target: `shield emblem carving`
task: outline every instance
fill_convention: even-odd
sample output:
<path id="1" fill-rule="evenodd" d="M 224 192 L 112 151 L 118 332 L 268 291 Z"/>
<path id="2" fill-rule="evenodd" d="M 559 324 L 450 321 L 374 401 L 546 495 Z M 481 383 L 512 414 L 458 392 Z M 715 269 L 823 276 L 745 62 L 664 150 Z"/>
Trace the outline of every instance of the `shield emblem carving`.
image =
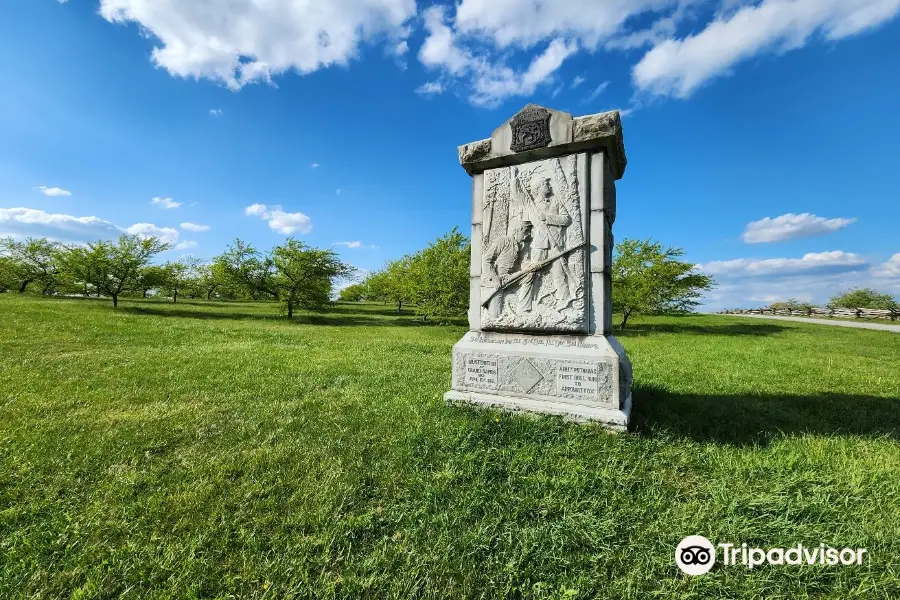
<path id="1" fill-rule="evenodd" d="M 510 148 L 513 152 L 520 152 L 547 146 L 552 141 L 549 127 L 551 112 L 538 106 L 529 106 L 520 111 L 510 122 L 512 137 Z"/>

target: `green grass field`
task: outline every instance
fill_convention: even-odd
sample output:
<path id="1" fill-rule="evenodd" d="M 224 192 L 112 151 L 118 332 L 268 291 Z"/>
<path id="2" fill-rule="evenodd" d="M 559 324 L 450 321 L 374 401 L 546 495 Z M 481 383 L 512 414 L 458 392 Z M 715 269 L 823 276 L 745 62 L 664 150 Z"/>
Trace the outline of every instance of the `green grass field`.
<path id="1" fill-rule="evenodd" d="M 61 300 L 0 294 L 0 598 L 900 598 L 900 337 L 891 333 L 724 317 L 638 318 L 620 338 L 635 364 L 635 431 L 619 435 L 558 420 L 447 406 L 441 400 L 450 383 L 450 351 L 466 328 L 424 324 L 381 305 L 344 306 L 324 315 L 285 320 L 272 304 L 124 301 L 118 310 L 98 300 Z M 717 567 L 704 577 L 683 576 L 672 560 L 675 544 L 688 534 L 763 547 L 825 544 L 868 548 L 869 560 L 858 566 Z"/>

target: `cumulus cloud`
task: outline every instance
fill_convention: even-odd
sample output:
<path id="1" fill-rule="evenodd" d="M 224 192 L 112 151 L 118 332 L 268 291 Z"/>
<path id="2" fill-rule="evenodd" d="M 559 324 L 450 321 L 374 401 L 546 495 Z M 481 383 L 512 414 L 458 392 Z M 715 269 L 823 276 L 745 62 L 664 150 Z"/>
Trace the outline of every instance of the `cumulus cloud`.
<path id="1" fill-rule="evenodd" d="M 892 256 L 889 260 L 875 267 L 873 271 L 876 276 L 886 278 L 897 278 L 898 282 L 900 282 L 900 252 Z"/>
<path id="2" fill-rule="evenodd" d="M 320 164 L 315 162 L 311 165 L 312 170 L 320 167 Z"/>
<path id="3" fill-rule="evenodd" d="M 221 117 L 224 113 L 222 109 L 210 109 L 209 111 L 209 115 L 215 118 Z"/>
<path id="4" fill-rule="evenodd" d="M 360 241 L 356 240 L 357 241 L 343 241 L 335 242 L 332 246 L 342 246 L 351 249 L 369 248 L 370 249 L 378 249 L 378 246 L 372 245 L 368 245 L 364 244 Z"/>
<path id="5" fill-rule="evenodd" d="M 714 261 L 699 265 L 700 270 L 712 275 L 737 276 L 758 276 L 791 274 L 819 270 L 841 270 L 846 271 L 868 266 L 867 260 L 857 254 L 836 250 L 826 252 L 805 254 L 802 258 L 737 259 L 724 261 Z"/>
<path id="6" fill-rule="evenodd" d="M 409 33 L 405 23 L 416 14 L 415 0 L 281 0 L 100 0 L 101 17 L 112 23 L 133 23 L 156 44 L 151 54 L 152 62 L 177 77 L 211 79 L 235 90 L 254 82 L 271 82 L 273 77 L 290 70 L 306 74 L 334 65 L 346 65 L 356 57 L 362 43 L 386 40 L 396 52 Z"/>
<path id="7" fill-rule="evenodd" d="M 492 106 L 512 97 L 529 95 L 544 84 L 559 85 L 558 69 L 575 52 L 639 50 L 644 54 L 632 71 L 632 80 L 638 91 L 656 95 L 686 97 L 705 82 L 732 71 L 739 63 L 764 52 L 782 52 L 805 45 L 814 39 L 839 40 L 873 28 L 898 15 L 900 0 L 699 0 L 459 0 L 417 8 L 415 0 L 148 0 L 100 0 L 100 15 L 111 23 L 134 23 L 140 32 L 155 43 L 150 60 L 176 77 L 212 79 L 234 90 L 255 82 L 272 83 L 275 77 L 289 71 L 305 74 L 358 59 L 363 48 L 378 44 L 403 69 L 414 28 L 421 26 L 426 36 L 416 55 L 426 69 L 440 71 L 439 79 L 419 84 L 417 93 L 427 96 L 454 88 L 475 105 Z M 704 21 L 691 22 L 691 34 L 678 36 L 684 20 L 712 12 L 704 9 L 715 3 L 719 9 Z M 571 85 L 577 88 L 582 79 L 576 76 Z"/>
<path id="8" fill-rule="evenodd" d="M 568 57 L 578 51 L 577 42 L 556 36 L 543 46 L 542 51 L 532 58 L 527 68 L 517 70 L 483 52 L 479 54 L 465 47 L 460 32 L 459 13 L 466 4 L 465 0 L 457 9 L 457 32 L 449 24 L 446 6 L 432 6 L 425 10 L 423 17 L 424 25 L 428 35 L 419 52 L 419 60 L 427 68 L 440 71 L 447 77 L 467 78 L 470 87 L 469 99 L 474 105 L 493 106 L 510 97 L 531 95 L 541 85 L 552 80 L 554 74 Z M 436 87 L 426 84 L 419 88 L 421 94 Z"/>
<path id="9" fill-rule="evenodd" d="M 181 202 L 175 202 L 172 198 L 166 197 L 154 197 L 151 201 L 152 204 L 160 208 L 165 209 L 175 209 L 181 206 Z"/>
<path id="10" fill-rule="evenodd" d="M 174 246 L 174 250 L 178 251 L 182 251 L 195 248 L 198 246 L 198 242 L 189 240 L 187 240 L 179 243 Z"/>
<path id="11" fill-rule="evenodd" d="M 726 261 L 715 261 L 699 266 L 703 271 L 714 276 L 718 284 L 716 289 L 705 296 L 704 307 L 708 310 L 718 310 L 726 308 L 751 308 L 793 298 L 802 301 L 822 305 L 835 295 L 856 287 L 870 287 L 885 293 L 900 295 L 900 252 L 882 263 L 869 261 L 857 254 L 839 251 L 808 254 L 801 258 L 741 259 Z"/>
<path id="12" fill-rule="evenodd" d="M 53 197 L 68 197 L 72 195 L 70 191 L 57 187 L 40 186 L 36 189 L 42 191 L 40 192 L 46 196 Z"/>
<path id="13" fill-rule="evenodd" d="M 444 84 L 439 81 L 430 81 L 432 82 L 427 82 L 415 89 L 415 93 L 425 96 L 437 95 L 442 93 L 446 90 Z"/>
<path id="14" fill-rule="evenodd" d="M 210 230 L 210 226 L 206 225 L 196 224 L 189 222 L 180 223 L 180 227 L 185 230 L 195 232 L 204 232 Z"/>
<path id="15" fill-rule="evenodd" d="M 640 90 L 663 96 L 686 97 L 707 81 L 730 73 L 737 64 L 763 52 L 781 53 L 804 46 L 815 37 L 836 41 L 877 26 L 895 17 L 900 10 L 900 0 L 764 0 L 763 2 L 745 5 L 730 13 L 721 14 L 697 33 L 681 39 L 669 38 L 656 44 L 633 68 L 632 75 L 635 86 Z"/>
<path id="16" fill-rule="evenodd" d="M 108 239 L 121 235 L 124 231 L 113 223 L 94 216 L 77 217 L 72 215 L 56 213 L 49 213 L 42 210 L 20 207 L 15 208 L 0 208 L 0 235 L 9 235 L 17 237 L 33 236 L 38 237 L 44 236 L 65 241 L 81 241 L 95 239 Z"/>
<path id="17" fill-rule="evenodd" d="M 788 213 L 774 218 L 766 217 L 760 220 L 748 223 L 741 237 L 745 243 L 760 243 L 775 242 L 827 234 L 840 230 L 856 222 L 856 218 L 836 218 L 828 219 L 809 213 L 796 214 Z"/>
<path id="18" fill-rule="evenodd" d="M 296 233 L 304 234 L 309 233 L 312 229 L 312 225 L 310 217 L 300 212 L 290 213 L 284 211 L 281 206 L 276 205 L 270 206 L 262 204 L 254 204 L 245 208 L 245 214 L 249 216 L 254 216 L 268 222 L 269 227 L 276 232 L 288 235 Z"/>
<path id="19" fill-rule="evenodd" d="M 127 228 L 126 232 L 132 235 L 136 235 L 144 239 L 152 237 L 157 237 L 162 243 L 175 244 L 178 242 L 180 235 L 176 229 L 169 227 L 159 227 L 153 224 L 147 223 L 137 223 Z"/>
<path id="20" fill-rule="evenodd" d="M 0 236 L 27 237 L 43 237 L 64 242 L 80 243 L 98 240 L 113 240 L 124 234 L 138 235 L 143 238 L 158 237 L 161 241 L 174 244 L 179 241 L 179 233 L 175 228 L 157 226 L 149 223 L 138 223 L 126 228 L 121 227 L 110 221 L 94 216 L 79 216 L 57 213 L 50 213 L 37 209 L 19 207 L 17 208 L 0 208 Z"/>

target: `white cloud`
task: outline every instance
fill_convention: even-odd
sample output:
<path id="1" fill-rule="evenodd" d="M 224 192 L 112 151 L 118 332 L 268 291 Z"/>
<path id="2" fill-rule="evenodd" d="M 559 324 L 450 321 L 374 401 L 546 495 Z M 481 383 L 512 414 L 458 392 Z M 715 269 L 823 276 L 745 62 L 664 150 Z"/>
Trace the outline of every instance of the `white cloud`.
<path id="1" fill-rule="evenodd" d="M 599 43 L 619 32 L 629 18 L 653 11 L 676 7 L 679 0 L 615 0 L 611 1 L 555 0 L 551 3 L 541 0 L 463 0 L 457 8 L 455 18 L 457 31 L 466 34 L 476 34 L 488 39 L 498 48 L 505 49 L 510 47 L 529 48 L 549 39 L 561 36 L 579 40 L 582 45 L 592 49 Z"/>
<path id="2" fill-rule="evenodd" d="M 439 81 L 430 81 L 432 82 L 427 82 L 415 89 L 415 93 L 425 96 L 436 95 L 443 93 L 445 90 L 444 84 Z"/>
<path id="3" fill-rule="evenodd" d="M 175 245 L 174 250 L 178 251 L 182 251 L 195 248 L 198 246 L 198 242 L 189 240 L 186 240 Z"/>
<path id="4" fill-rule="evenodd" d="M 206 225 L 196 224 L 189 222 L 186 222 L 179 224 L 182 229 L 194 232 L 204 232 L 210 230 L 210 226 Z"/>
<path id="5" fill-rule="evenodd" d="M 889 260 L 875 267 L 873 271 L 876 276 L 886 278 L 897 278 L 900 282 L 900 253 L 896 253 Z"/>
<path id="6" fill-rule="evenodd" d="M 792 298 L 802 301 L 822 305 L 835 295 L 856 287 L 868 287 L 900 297 L 900 252 L 883 263 L 873 263 L 855 254 L 838 251 L 810 254 L 798 259 L 783 258 L 773 259 L 741 259 L 733 261 L 716 261 L 699 266 L 706 272 L 715 276 L 717 288 L 704 297 L 704 309 L 709 310 L 718 310 L 726 308 L 749 308 L 762 306 Z"/>
<path id="7" fill-rule="evenodd" d="M 735 65 L 764 51 L 779 53 L 805 46 L 816 34 L 832 42 L 877 26 L 895 17 L 900 10 L 900 0 L 765 0 L 761 3 L 742 6 L 736 11 L 718 16 L 701 31 L 682 39 L 669 38 L 656 44 L 633 69 L 632 75 L 635 86 L 640 90 L 663 96 L 687 97 L 702 84 L 716 77 L 729 74 Z"/>
<path id="8" fill-rule="evenodd" d="M 290 70 L 306 74 L 334 65 L 346 65 L 356 57 L 363 43 L 385 40 L 396 53 L 409 32 L 404 24 L 416 14 L 415 0 L 177 0 L 100 0 L 100 13 L 106 20 L 116 23 L 135 23 L 144 34 L 158 42 L 151 54 L 152 62 L 177 77 L 211 79 L 235 90 L 253 82 L 271 82 L 273 77 Z"/>
<path id="9" fill-rule="evenodd" d="M 765 52 L 782 52 L 808 44 L 811 39 L 839 40 L 885 23 L 900 11 L 900 0 L 639 0 L 456 0 L 417 8 L 415 0 L 109 0 L 100 0 L 100 14 L 110 22 L 135 24 L 142 35 L 154 41 L 151 62 L 177 77 L 211 79 L 235 90 L 254 82 L 272 83 L 276 76 L 291 71 L 304 75 L 334 65 L 348 66 L 368 45 L 379 44 L 402 70 L 415 27 L 422 27 L 426 36 L 416 55 L 423 66 L 441 75 L 416 87 L 418 94 L 430 95 L 451 89 L 459 90 L 473 105 L 494 106 L 508 98 L 532 95 L 541 85 L 559 85 L 559 68 L 576 52 L 627 51 L 649 47 L 631 73 L 637 91 L 666 96 L 686 97 L 705 82 L 729 72 L 740 62 Z M 690 17 L 692 34 L 678 37 L 680 26 Z M 572 80 L 572 89 L 584 82 L 580 75 Z"/>
<path id="10" fill-rule="evenodd" d="M 40 192 L 46 196 L 53 197 L 68 197 L 72 195 L 70 191 L 57 187 L 40 186 L 36 189 L 42 191 Z"/>
<path id="11" fill-rule="evenodd" d="M 442 71 L 447 77 L 468 78 L 470 88 L 469 99 L 472 104 L 484 106 L 493 106 L 510 97 L 531 95 L 540 85 L 551 81 L 554 74 L 566 59 L 578 50 L 578 43 L 561 37 L 554 37 L 539 54 L 533 57 L 525 70 L 516 70 L 508 66 L 501 60 L 493 60 L 487 52 L 478 55 L 462 46 L 458 32 L 453 30 L 448 21 L 446 6 L 433 6 L 425 10 L 423 17 L 428 36 L 419 52 L 419 60 L 426 68 Z M 467 4 L 465 0 L 457 9 L 457 28 L 459 31 L 459 14 Z M 427 89 L 426 85 L 419 88 L 421 94 Z"/>
<path id="12" fill-rule="evenodd" d="M 175 209 L 180 207 L 182 203 L 176 202 L 171 198 L 165 197 L 154 197 L 151 201 L 152 204 L 161 208 L 166 209 Z"/>
<path id="13" fill-rule="evenodd" d="M 726 276 L 762 276 L 792 274 L 804 272 L 831 270 L 849 271 L 868 266 L 867 260 L 856 254 L 837 250 L 828 252 L 814 253 L 809 253 L 800 258 L 737 259 L 724 261 L 714 261 L 697 266 L 702 270 L 711 275 Z"/>
<path id="14" fill-rule="evenodd" d="M 48 213 L 42 210 L 20 207 L 15 208 L 0 208 L 0 235 L 11 235 L 16 237 L 43 236 L 66 241 L 82 241 L 96 239 L 111 239 L 125 232 L 113 223 L 94 216 L 77 217 L 72 215 L 55 213 Z"/>
<path id="15" fill-rule="evenodd" d="M 745 243 L 758 243 L 775 242 L 827 234 L 840 230 L 857 221 L 855 218 L 838 218 L 828 219 L 809 213 L 796 214 L 788 213 L 774 218 L 766 217 L 760 220 L 748 223 L 741 237 Z"/>
<path id="16" fill-rule="evenodd" d="M 157 237 L 162 243 L 176 244 L 179 240 L 180 234 L 176 229 L 169 227 L 159 227 L 153 224 L 147 223 L 138 223 L 131 226 L 126 229 L 127 233 L 144 238 Z"/>
<path id="17" fill-rule="evenodd" d="M 262 204 L 254 204 L 245 208 L 245 214 L 249 216 L 256 216 L 268 222 L 270 228 L 275 231 L 286 235 L 290 235 L 296 233 L 304 234 L 309 233 L 312 229 L 312 225 L 310 217 L 300 212 L 292 213 L 288 213 L 283 210 L 281 206 L 269 206 Z"/>
<path id="18" fill-rule="evenodd" d="M 596 87 L 588 97 L 583 102 L 588 102 L 592 101 L 598 97 L 602 93 L 603 93 L 610 84 L 610 81 L 604 81 Z"/>
<path id="19" fill-rule="evenodd" d="M 320 164 L 315 162 L 311 165 L 312 170 L 320 167 Z"/>
<path id="20" fill-rule="evenodd" d="M 378 249 L 378 246 L 374 245 L 367 245 L 358 240 L 356 241 L 345 241 L 335 242 L 332 246 L 341 246 L 345 247 L 349 249 L 358 249 L 363 248 L 374 249 Z"/>
<path id="21" fill-rule="evenodd" d="M 44 237 L 64 242 L 80 243 L 98 240 L 113 240 L 124 234 L 138 235 L 143 238 L 150 237 L 158 237 L 161 241 L 174 244 L 179 241 L 179 233 L 175 228 L 157 226 L 149 223 L 138 223 L 126 228 L 121 227 L 114 223 L 95 216 L 75 216 L 67 214 L 50 213 L 37 209 L 21 207 L 17 208 L 0 209 L 0 236 L 27 237 Z"/>
<path id="22" fill-rule="evenodd" d="M 221 117 L 224 113 L 222 109 L 210 109 L 209 111 L 209 115 L 215 118 Z"/>

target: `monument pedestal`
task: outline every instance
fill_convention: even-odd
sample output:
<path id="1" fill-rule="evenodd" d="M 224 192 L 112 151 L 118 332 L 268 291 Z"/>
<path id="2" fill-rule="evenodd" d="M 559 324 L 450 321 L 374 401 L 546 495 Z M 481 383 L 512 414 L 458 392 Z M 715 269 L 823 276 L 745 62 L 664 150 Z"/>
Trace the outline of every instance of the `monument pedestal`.
<path id="1" fill-rule="evenodd" d="M 453 348 L 452 390 L 443 396 L 447 402 L 475 404 L 505 409 L 561 415 L 575 421 L 593 421 L 617 430 L 626 430 L 631 412 L 631 365 L 621 345 L 611 336 L 528 335 L 487 332 L 469 332 Z"/>
<path id="2" fill-rule="evenodd" d="M 473 178 L 469 316 L 470 331 L 453 348 L 452 391 L 445 393 L 445 401 L 562 415 L 577 421 L 594 421 L 616 430 L 627 429 L 631 408 L 631 365 L 621 345 L 612 335 L 612 229 L 616 212 L 615 180 L 622 177 L 626 165 L 619 112 L 615 111 L 576 118 L 569 114 L 530 104 L 493 132 L 492 137 L 459 147 L 460 163 Z"/>

